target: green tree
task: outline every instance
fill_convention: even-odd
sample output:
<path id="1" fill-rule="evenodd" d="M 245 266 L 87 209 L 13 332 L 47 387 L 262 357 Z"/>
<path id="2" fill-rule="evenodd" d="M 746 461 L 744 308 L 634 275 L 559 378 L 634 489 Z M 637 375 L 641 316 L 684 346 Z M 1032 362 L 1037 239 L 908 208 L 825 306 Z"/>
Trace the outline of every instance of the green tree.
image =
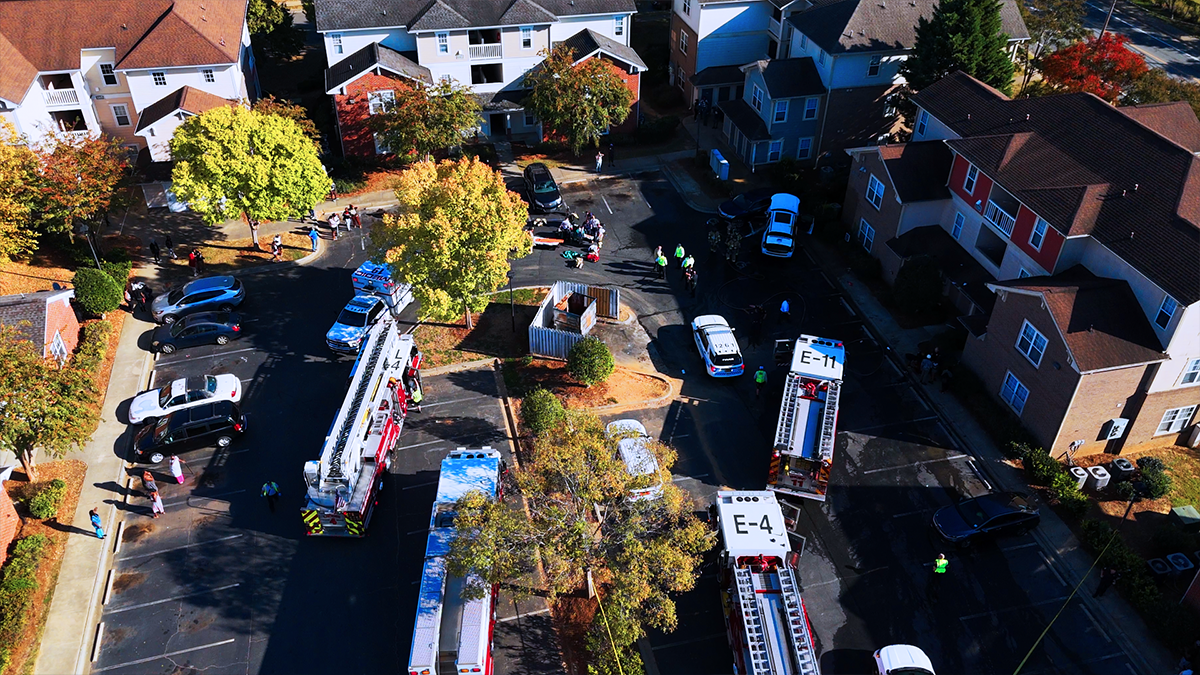
<path id="1" fill-rule="evenodd" d="M 329 179 L 322 165 L 315 145 L 296 122 L 283 116 L 252 111 L 238 106 L 223 106 L 190 118 L 176 130 L 170 144 L 175 165 L 172 175 L 174 193 L 208 224 L 213 225 L 243 214 L 252 222 L 281 220 L 304 213 L 328 194 Z"/>
<path id="2" fill-rule="evenodd" d="M 444 82 L 434 85 L 427 85 L 417 82 L 407 86 L 398 86 L 393 92 L 394 99 L 385 105 L 382 113 L 372 116 L 372 128 L 383 145 L 399 156 L 411 158 L 423 158 L 438 150 L 461 144 L 466 136 L 479 125 L 481 105 L 468 88 Z"/>
<path id="3" fill-rule="evenodd" d="M 1011 93 L 1014 66 L 1008 55 L 1008 36 L 1001 31 L 1000 4 L 994 0 L 943 0 L 935 8 L 931 19 L 919 18 L 915 46 L 912 54 L 900 68 L 911 89 L 918 91 L 956 70 L 960 70 L 1007 94 Z"/>
<path id="4" fill-rule="evenodd" d="M 596 146 L 603 134 L 626 119 L 633 101 L 633 94 L 614 70 L 609 62 L 600 58 L 589 58 L 576 65 L 573 50 L 559 44 L 547 53 L 543 62 L 525 75 L 525 85 L 529 92 L 524 103 L 527 109 L 533 112 L 550 134 L 561 135 L 576 155 L 580 154 L 585 146 Z"/>
<path id="5" fill-rule="evenodd" d="M 1061 46 L 1081 40 L 1090 33 L 1081 25 L 1085 7 L 1083 0 L 1029 0 L 1017 4 L 1031 37 L 1029 45 L 1020 49 L 1018 54 L 1024 69 L 1022 76 L 1021 90 L 1022 94 L 1028 86 L 1034 72 L 1040 68 L 1044 56 Z"/>
<path id="6" fill-rule="evenodd" d="M 539 387 L 525 395 L 521 400 L 520 408 L 522 421 L 532 431 L 535 436 L 542 436 L 565 419 L 565 410 L 561 401 L 549 390 Z"/>
<path id="7" fill-rule="evenodd" d="M 42 357 L 42 345 L 30 343 L 15 327 L 0 328 L 0 447 L 10 450 L 18 456 L 30 481 L 37 481 L 35 458 L 38 449 L 53 457 L 61 457 L 74 446 L 86 442 L 90 433 L 97 390 L 91 374 L 68 367 L 60 366 L 56 361 Z"/>
<path id="8" fill-rule="evenodd" d="M 1186 101 L 1192 108 L 1196 115 L 1200 117 L 1200 84 L 1175 78 L 1158 68 L 1152 68 L 1133 83 L 1124 93 L 1120 101 L 1121 105 L 1137 105 L 1178 101 Z"/>
<path id="9" fill-rule="evenodd" d="M 588 387 L 606 381 L 611 375 L 615 368 L 614 358 L 606 343 L 593 336 L 588 336 L 577 343 L 571 348 L 568 354 L 567 369 L 571 376 Z"/>
<path id="10" fill-rule="evenodd" d="M 247 7 L 247 24 L 253 43 L 267 53 L 278 58 L 287 58 L 297 55 L 303 49 L 304 39 L 302 32 L 294 26 L 294 18 L 288 9 L 274 0 L 249 0 Z"/>
<path id="11" fill-rule="evenodd" d="M 0 262 L 6 262 L 14 258 L 26 255 L 36 249 L 37 235 L 29 225 L 31 211 L 30 206 L 35 199 L 38 180 L 38 158 L 17 133 L 14 126 L 5 119 L 0 119 Z"/>
<path id="12" fill-rule="evenodd" d="M 78 269 L 71 280 L 75 290 L 76 300 L 85 311 L 94 314 L 103 315 L 118 308 L 123 300 L 123 286 L 116 281 L 111 275 L 103 271 L 89 267 Z"/>
<path id="13" fill-rule="evenodd" d="M 269 115 L 275 115 L 289 119 L 295 122 L 308 137 L 315 143 L 319 143 L 321 136 L 320 132 L 313 121 L 309 118 L 307 110 L 301 105 L 285 100 L 276 98 L 272 95 L 267 95 L 254 103 L 251 109 L 256 112 Z"/>
<path id="14" fill-rule="evenodd" d="M 511 259 L 526 256 L 532 249 L 532 239 L 524 232 L 529 210 L 520 196 L 506 189 L 502 175 L 471 156 L 457 161 L 423 161 L 414 164 L 401 174 L 395 191 L 402 208 L 398 216 L 387 215 L 372 231 L 376 259 L 390 264 L 396 279 L 411 284 L 423 316 L 446 322 L 465 314 L 467 328 L 473 328 L 471 313 L 481 311 L 488 303 L 487 295 L 506 283 Z"/>

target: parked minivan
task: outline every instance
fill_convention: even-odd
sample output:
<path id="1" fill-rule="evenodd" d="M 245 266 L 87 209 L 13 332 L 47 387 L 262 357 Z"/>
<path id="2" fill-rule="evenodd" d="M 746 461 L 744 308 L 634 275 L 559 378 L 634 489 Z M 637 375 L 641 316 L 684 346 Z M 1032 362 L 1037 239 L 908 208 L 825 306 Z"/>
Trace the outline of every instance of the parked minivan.
<path id="1" fill-rule="evenodd" d="M 800 201 L 796 196 L 785 193 L 779 193 L 772 197 L 767 216 L 766 230 L 764 231 L 761 250 L 763 254 L 774 257 L 789 258 L 794 254 L 796 229 L 799 216 L 799 209 Z"/>
<path id="2" fill-rule="evenodd" d="M 624 419 L 609 423 L 606 427 L 606 436 L 610 439 L 617 439 L 617 451 L 628 473 L 633 479 L 629 499 L 635 501 L 656 499 L 661 496 L 663 488 L 657 458 L 648 445 L 649 437 L 645 428 L 639 421 L 632 419 Z"/>

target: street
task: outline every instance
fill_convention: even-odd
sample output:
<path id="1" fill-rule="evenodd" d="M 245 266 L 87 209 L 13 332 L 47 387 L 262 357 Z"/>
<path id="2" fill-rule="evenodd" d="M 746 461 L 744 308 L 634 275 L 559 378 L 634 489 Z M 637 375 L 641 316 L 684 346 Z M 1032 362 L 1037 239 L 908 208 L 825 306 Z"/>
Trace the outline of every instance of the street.
<path id="1" fill-rule="evenodd" d="M 1118 2 L 1108 29 L 1130 39 L 1130 45 L 1145 58 L 1147 65 L 1160 68 L 1172 75 L 1186 79 L 1200 80 L 1200 38 L 1167 23 L 1130 4 Z M 1103 25 L 1111 4 L 1105 0 L 1087 0 L 1083 23 L 1086 28 L 1098 34 Z"/>

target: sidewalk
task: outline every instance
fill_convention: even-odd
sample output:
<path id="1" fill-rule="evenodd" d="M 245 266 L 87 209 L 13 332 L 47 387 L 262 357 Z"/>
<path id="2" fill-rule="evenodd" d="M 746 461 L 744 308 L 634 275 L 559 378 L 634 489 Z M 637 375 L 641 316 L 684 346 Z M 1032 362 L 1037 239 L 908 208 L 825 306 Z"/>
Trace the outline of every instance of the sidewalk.
<path id="1" fill-rule="evenodd" d="M 1004 455 L 971 414 L 952 393 L 942 391 L 940 386 L 922 384 L 908 372 L 899 356 L 918 351 L 917 345 L 938 332 L 937 327 L 907 329 L 901 328 L 865 284 L 843 270 L 818 262 L 828 277 L 842 288 L 853 308 L 862 315 L 864 322 L 891 353 L 894 365 L 912 381 L 914 387 L 938 413 L 960 445 L 977 459 L 982 470 L 997 490 L 1028 490 L 1028 485 L 1022 472 L 1004 462 Z M 1109 593 L 1099 599 L 1091 596 L 1098 571 L 1094 571 L 1076 596 L 1132 658 L 1143 675 L 1158 675 L 1178 672 L 1174 667 L 1178 659 L 1160 644 L 1134 609 L 1116 593 Z M 1065 522 L 1051 508 L 1043 508 L 1039 527 L 1033 530 L 1033 535 L 1054 560 L 1054 567 L 1072 588 L 1091 570 L 1093 558 L 1082 546 Z M 819 242 L 810 237 L 806 244 L 817 261 L 838 260 Z"/>

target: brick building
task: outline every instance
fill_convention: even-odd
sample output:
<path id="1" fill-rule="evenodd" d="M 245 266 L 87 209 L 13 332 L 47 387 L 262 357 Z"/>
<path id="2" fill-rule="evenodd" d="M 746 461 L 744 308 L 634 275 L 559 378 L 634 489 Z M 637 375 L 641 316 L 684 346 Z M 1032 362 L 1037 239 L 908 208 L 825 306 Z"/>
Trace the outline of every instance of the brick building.
<path id="1" fill-rule="evenodd" d="M 23 335 L 41 349 L 44 356 L 52 356 L 64 363 L 70 357 L 78 343 L 80 327 L 71 301 L 75 295 L 73 289 L 43 291 L 5 296 L 0 296 L 0 325 L 15 327 Z"/>
<path id="2" fill-rule="evenodd" d="M 21 526 L 21 522 L 10 497 L 0 481 L 0 566 L 6 561 L 8 548 L 19 532 Z"/>

